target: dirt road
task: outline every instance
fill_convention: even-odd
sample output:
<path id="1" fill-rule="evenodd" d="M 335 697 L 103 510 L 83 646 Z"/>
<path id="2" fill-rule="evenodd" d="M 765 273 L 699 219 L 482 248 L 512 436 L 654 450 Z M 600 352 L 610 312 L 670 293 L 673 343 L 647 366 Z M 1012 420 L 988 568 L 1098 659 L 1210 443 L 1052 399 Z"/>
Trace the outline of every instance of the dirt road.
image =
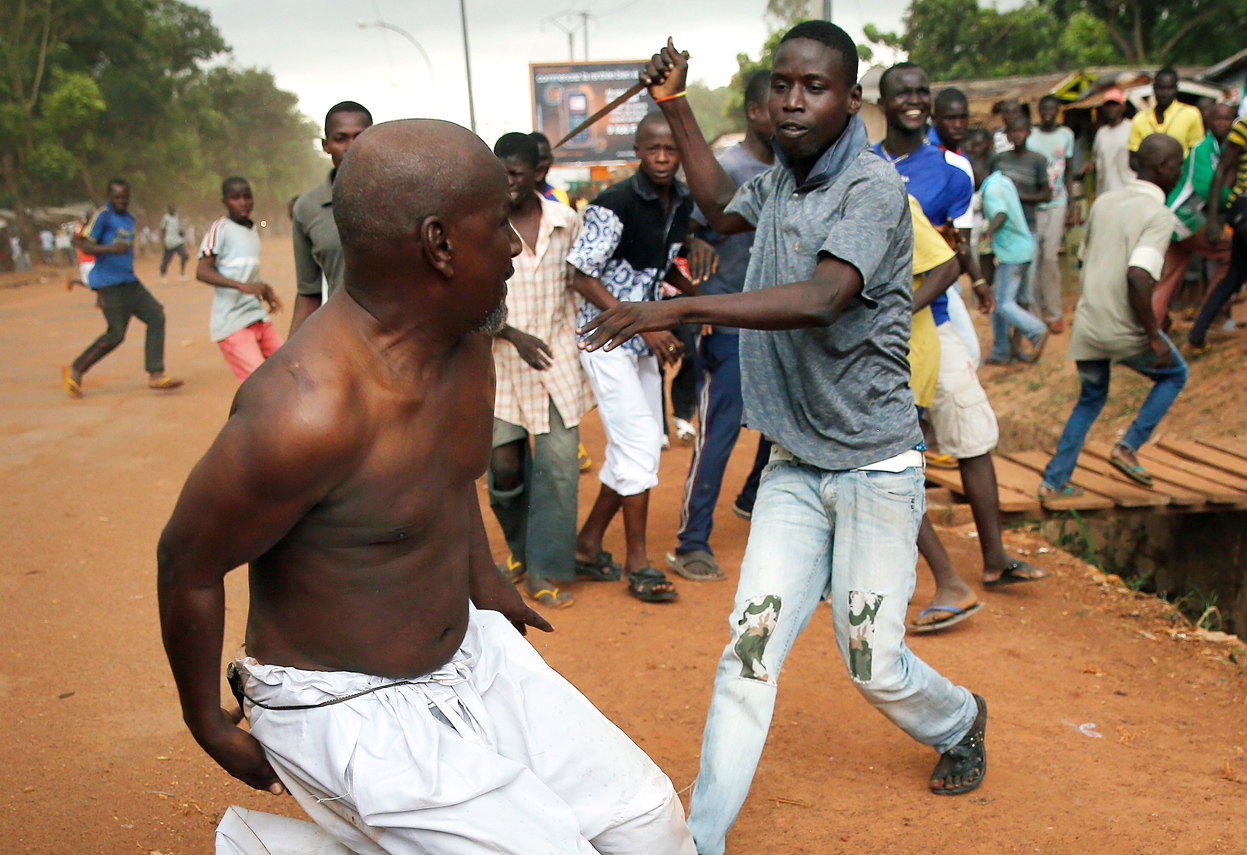
<path id="1" fill-rule="evenodd" d="M 292 801 L 253 792 L 216 769 L 185 732 L 159 639 L 154 588 L 155 543 L 183 480 L 226 416 L 236 383 L 207 334 L 209 288 L 191 283 L 152 287 L 169 312 L 168 368 L 188 380 L 185 389 L 163 395 L 144 389 L 141 325 L 136 322 L 126 343 L 87 376 L 85 401 L 69 400 L 60 387 L 59 370 L 104 327 L 87 294 L 65 294 L 60 280 L 0 290 L 0 652 L 0 693 L 7 715 L 0 733 L 0 851 L 7 853 L 105 853 L 112 855 L 207 855 L 216 817 L 231 803 L 299 816 Z M 1018 532 L 1009 541 L 1057 575 L 1024 591 L 984 594 L 988 608 L 952 633 L 911 638 L 912 648 L 946 674 L 984 694 L 990 706 L 989 771 L 984 787 L 968 798 L 937 798 L 924 789 L 935 755 L 908 740 L 858 698 L 835 652 L 828 611 L 817 613 L 784 671 L 772 733 L 752 791 L 729 842 L 729 852 L 812 853 L 1242 853 L 1247 784 L 1247 677 L 1224 645 L 1171 636 L 1167 608 L 1091 576 L 1089 569 Z M 695 777 L 701 733 L 733 591 L 730 583 L 681 584 L 681 600 L 672 606 L 643 605 L 627 597 L 622 584 L 580 585 L 574 608 L 551 615 L 558 632 L 533 640 L 542 653 L 652 755 L 681 790 Z M 652 509 L 652 560 L 672 545 L 688 447 L 667 453 Z M 724 511 L 714 538 L 721 563 L 735 577 L 748 524 Z M 953 529 L 941 533 L 963 575 L 977 577 L 978 551 L 971 530 Z M 246 608 L 244 571 L 230 577 L 227 646 L 240 642 Z M 266 240 L 265 270 L 270 282 L 291 282 L 286 244 Z M 755 450 L 749 436 L 734 456 L 725 494 L 737 489 Z M 591 455 L 601 459 L 602 431 L 593 417 L 583 432 Z M 582 479 L 582 512 L 597 490 L 592 476 Z M 138 268 L 148 282 L 158 282 L 150 258 Z M 919 605 L 931 590 L 920 570 Z M 606 547 L 621 553 L 621 536 L 615 531 Z M 493 528 L 495 555 L 505 548 Z"/>

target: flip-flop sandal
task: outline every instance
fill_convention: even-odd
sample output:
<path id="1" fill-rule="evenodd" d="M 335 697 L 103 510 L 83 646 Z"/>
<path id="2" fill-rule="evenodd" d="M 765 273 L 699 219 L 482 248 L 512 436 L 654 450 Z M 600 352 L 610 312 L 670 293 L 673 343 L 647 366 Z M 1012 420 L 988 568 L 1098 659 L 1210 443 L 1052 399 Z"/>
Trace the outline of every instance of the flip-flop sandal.
<path id="1" fill-rule="evenodd" d="M 1026 576 L 1017 572 L 1023 567 L 1034 567 L 1019 560 L 1014 560 L 1005 566 L 1000 577 L 992 581 L 984 580 L 982 585 L 987 588 L 1001 587 L 1012 584 L 1034 582 L 1047 578 L 1052 574 L 1045 572 L 1038 576 Z"/>
<path id="2" fill-rule="evenodd" d="M 184 385 L 184 381 L 180 379 L 166 376 L 155 383 L 149 383 L 148 386 L 150 389 L 163 391 L 177 389 Z"/>
<path id="3" fill-rule="evenodd" d="M 588 561 L 576 559 L 575 564 L 575 573 L 577 577 L 593 581 L 617 581 L 622 577 L 623 567 L 614 561 L 611 554 L 604 550 L 600 550 L 594 558 Z"/>
<path id="4" fill-rule="evenodd" d="M 923 624 L 914 623 L 907 625 L 907 631 L 916 634 L 930 633 L 940 631 L 962 622 L 983 608 L 984 604 L 981 602 L 977 602 L 964 609 L 952 606 L 932 606 L 922 610 L 917 617 L 921 618 L 934 612 L 947 612 L 949 617 Z"/>
<path id="5" fill-rule="evenodd" d="M 1109 462 L 1127 476 L 1138 483 L 1148 487 L 1152 487 L 1154 482 L 1152 477 L 1140 464 L 1132 465 L 1113 455 L 1109 455 Z"/>
<path id="6" fill-rule="evenodd" d="M 573 605 L 574 599 L 570 593 L 553 586 L 548 588 L 542 588 L 536 591 L 530 591 L 525 587 L 524 594 L 538 604 L 552 609 L 564 609 Z"/>
<path id="7" fill-rule="evenodd" d="M 948 788 L 931 788 L 931 793 L 939 795 L 961 795 L 977 789 L 985 775 L 987 762 L 985 740 L 985 732 L 987 717 L 987 709 L 985 700 L 975 693 L 974 698 L 978 708 L 978 714 L 971 730 L 961 741 L 942 754 L 932 775 L 932 779 L 943 780 L 950 776 L 965 778 L 970 777 L 968 782 L 958 787 Z"/>
<path id="8" fill-rule="evenodd" d="M 71 369 L 68 367 L 63 367 L 63 381 L 65 389 L 70 396 L 79 399 L 83 398 L 83 393 L 81 384 L 73 379 L 71 375 Z"/>
<path id="9" fill-rule="evenodd" d="M 957 459 L 947 454 L 937 454 L 928 450 L 924 454 L 926 465 L 932 468 L 943 469 L 959 469 L 959 463 Z"/>
<path id="10" fill-rule="evenodd" d="M 628 580 L 628 591 L 635 597 L 644 602 L 653 603 L 674 601 L 678 596 L 678 591 L 674 590 L 660 591 L 654 590 L 659 584 L 670 583 L 666 576 L 660 571 L 652 567 L 645 567 L 630 574 Z"/>
<path id="11" fill-rule="evenodd" d="M 500 562 L 497 566 L 500 573 L 508 578 L 512 584 L 518 585 L 525 577 L 527 573 L 526 566 L 521 562 L 516 562 L 513 555 L 509 555 L 505 562 Z"/>
<path id="12" fill-rule="evenodd" d="M 1070 498 L 1078 498 L 1084 496 L 1085 492 L 1082 488 L 1072 484 L 1068 484 L 1058 492 L 1049 495 L 1037 494 L 1037 496 L 1041 502 Z"/>
<path id="13" fill-rule="evenodd" d="M 665 559 L 670 569 L 678 575 L 691 581 L 715 581 L 726 580 L 727 576 L 717 564 L 712 554 L 703 550 L 695 550 L 682 555 L 672 552 L 666 554 Z"/>

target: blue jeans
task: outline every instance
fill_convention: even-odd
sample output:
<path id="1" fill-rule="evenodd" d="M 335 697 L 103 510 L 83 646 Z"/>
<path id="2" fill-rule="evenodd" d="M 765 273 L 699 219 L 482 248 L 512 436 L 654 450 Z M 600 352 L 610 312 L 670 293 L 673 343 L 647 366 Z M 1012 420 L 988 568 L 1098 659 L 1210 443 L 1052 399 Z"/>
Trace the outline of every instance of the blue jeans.
<path id="1" fill-rule="evenodd" d="M 724 472 L 740 433 L 743 408 L 739 361 L 739 335 L 725 333 L 698 336 L 695 352 L 698 372 L 700 427 L 694 446 L 694 451 L 685 485 L 676 553 L 681 555 L 698 550 L 710 552 L 709 540 L 713 527 L 713 516 L 720 493 Z"/>
<path id="2" fill-rule="evenodd" d="M 993 336 L 991 359 L 996 362 L 1007 362 L 1010 358 L 1009 327 L 1015 327 L 1033 343 L 1047 330 L 1042 322 L 1018 304 L 1018 294 L 1028 274 L 1031 263 L 1018 264 L 998 264 L 995 269 L 993 289 L 996 305 L 991 317 Z"/>
<path id="3" fill-rule="evenodd" d="M 970 691 L 949 681 L 913 654 L 904 643 L 906 607 L 915 587 L 918 530 L 925 506 L 923 471 L 912 468 L 899 473 L 854 471 L 830 472 L 799 461 L 777 446 L 762 476 L 730 622 L 731 638 L 720 659 L 702 745 L 700 771 L 692 796 L 689 819 L 699 855 L 722 855 L 727 834 L 747 796 L 768 732 L 776 698 L 778 674 L 789 651 L 825 595 L 830 595 L 836 644 L 854 685 L 869 703 L 916 740 L 944 752 L 968 733 L 978 712 Z"/>
<path id="4" fill-rule="evenodd" d="M 1086 436 L 1107 400 L 1112 364 L 1111 360 L 1080 360 L 1076 362 L 1081 384 L 1080 397 L 1066 423 L 1055 454 L 1045 470 L 1043 484 L 1055 491 L 1067 485 L 1073 473 Z M 1185 384 L 1189 369 L 1166 336 L 1171 356 L 1171 366 L 1161 369 L 1155 368 L 1156 356 L 1150 348 L 1119 362 L 1154 381 L 1154 385 L 1139 409 L 1136 417 L 1118 444 L 1134 452 L 1146 442 Z"/>

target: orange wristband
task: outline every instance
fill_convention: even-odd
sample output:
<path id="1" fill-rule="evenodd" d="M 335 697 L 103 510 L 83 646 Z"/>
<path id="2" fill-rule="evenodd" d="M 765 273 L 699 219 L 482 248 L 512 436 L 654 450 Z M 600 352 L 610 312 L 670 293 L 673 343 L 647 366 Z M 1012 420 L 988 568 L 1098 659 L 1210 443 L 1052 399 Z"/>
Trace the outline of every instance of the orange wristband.
<path id="1" fill-rule="evenodd" d="M 653 100 L 656 103 L 661 103 L 679 98 L 686 97 L 686 90 L 681 90 L 683 91 L 659 98 Z"/>

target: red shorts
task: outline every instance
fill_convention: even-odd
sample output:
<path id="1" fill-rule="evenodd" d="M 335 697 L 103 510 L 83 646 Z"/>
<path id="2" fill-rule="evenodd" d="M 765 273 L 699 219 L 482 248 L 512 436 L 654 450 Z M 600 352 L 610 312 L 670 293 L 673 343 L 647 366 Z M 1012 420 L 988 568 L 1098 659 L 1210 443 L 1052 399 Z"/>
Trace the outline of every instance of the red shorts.
<path id="1" fill-rule="evenodd" d="M 254 370 L 283 344 L 283 340 L 270 321 L 258 321 L 231 335 L 218 343 L 227 363 L 238 379 L 240 383 L 246 380 Z"/>

